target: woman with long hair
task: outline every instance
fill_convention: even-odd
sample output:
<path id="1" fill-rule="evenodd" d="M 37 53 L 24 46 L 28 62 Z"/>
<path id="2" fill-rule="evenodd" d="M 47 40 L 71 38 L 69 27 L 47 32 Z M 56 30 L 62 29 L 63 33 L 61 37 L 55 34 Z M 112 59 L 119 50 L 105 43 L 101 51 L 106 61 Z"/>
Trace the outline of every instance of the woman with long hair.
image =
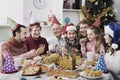
<path id="1" fill-rule="evenodd" d="M 113 22 L 112 22 L 107 26 L 105 26 L 104 30 L 105 34 L 104 36 L 105 42 L 105 50 L 106 52 L 105 57 L 105 61 L 109 71 L 111 72 L 115 80 L 120 80 L 120 26 L 117 24 Z"/>

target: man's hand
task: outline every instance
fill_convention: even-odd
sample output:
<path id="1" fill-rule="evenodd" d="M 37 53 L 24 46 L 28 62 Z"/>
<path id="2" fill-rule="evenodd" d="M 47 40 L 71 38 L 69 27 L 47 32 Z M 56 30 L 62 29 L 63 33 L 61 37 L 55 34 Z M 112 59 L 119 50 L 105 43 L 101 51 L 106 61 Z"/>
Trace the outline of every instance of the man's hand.
<path id="1" fill-rule="evenodd" d="M 29 51 L 29 57 L 31 57 L 31 58 L 36 56 L 36 50 L 35 49 L 31 49 L 33 50 Z"/>
<path id="2" fill-rule="evenodd" d="M 58 44 L 54 44 L 52 47 L 51 51 L 56 52 L 56 47 L 57 49 Z"/>

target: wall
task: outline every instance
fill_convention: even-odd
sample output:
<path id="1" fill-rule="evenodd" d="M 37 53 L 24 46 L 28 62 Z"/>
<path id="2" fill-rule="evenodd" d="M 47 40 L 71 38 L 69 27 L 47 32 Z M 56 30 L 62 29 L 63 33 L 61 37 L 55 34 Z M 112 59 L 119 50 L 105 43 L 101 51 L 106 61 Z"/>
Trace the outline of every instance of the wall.
<path id="1" fill-rule="evenodd" d="M 114 6 L 114 10 L 116 14 L 116 19 L 119 20 L 119 24 L 120 22 L 120 7 L 119 9 L 120 4 L 120 0 L 114 0 L 114 3 L 115 1 L 113 8 Z"/>
<path id="2" fill-rule="evenodd" d="M 10 17 L 16 21 L 20 23 L 23 23 L 23 0 L 1 0 L 0 3 L 0 25 L 6 25 L 7 23 L 7 17 Z"/>
<path id="3" fill-rule="evenodd" d="M 55 14 L 58 19 L 58 21 L 59 19 L 61 23 L 62 21 L 62 19 L 60 18 L 62 15 L 62 0 L 46 0 L 46 7 L 42 9 L 38 9 L 34 7 L 33 2 L 33 0 L 24 0 L 24 24 L 27 25 L 30 23 L 30 19 L 29 15 L 30 11 L 32 11 L 38 21 L 47 21 L 48 19 L 49 9 L 51 9 L 54 14 Z"/>
<path id="4" fill-rule="evenodd" d="M 1 27 L 0 25 L 0 43 L 2 41 L 6 41 L 7 40 L 11 37 L 12 33 L 11 32 L 11 28 L 10 27 L 6 25 L 2 25 Z"/>
<path id="5" fill-rule="evenodd" d="M 8 40 L 10 38 L 11 34 L 11 30 L 7 23 L 9 23 L 7 21 L 7 17 L 9 17 L 13 19 L 17 22 L 22 24 L 23 22 L 23 0 L 1 0 L 0 3 L 0 42 L 3 41 Z"/>
<path id="6" fill-rule="evenodd" d="M 11 29 L 12 28 L 8 27 L 7 21 L 7 17 L 9 17 L 13 19 L 17 22 L 25 25 L 28 26 L 30 22 L 29 12 L 32 11 L 37 18 L 38 21 L 46 21 L 48 20 L 47 16 L 48 16 L 49 9 L 51 9 L 58 19 L 58 21 L 59 19 L 61 23 L 62 21 L 62 1 L 60 0 L 46 0 L 47 5 L 46 6 L 44 9 L 38 9 L 33 6 L 33 0 L 2 0 L 0 3 L 0 12 L 1 10 L 0 15 L 1 15 L 0 18 L 0 42 L 3 41 L 8 40 L 11 36 Z M 50 27 L 46 28 L 48 27 L 43 27 L 42 34 L 43 37 L 50 37 L 49 33 L 50 34 L 52 35 L 51 32 Z M 46 33 L 45 32 L 45 31 L 50 31 Z"/>

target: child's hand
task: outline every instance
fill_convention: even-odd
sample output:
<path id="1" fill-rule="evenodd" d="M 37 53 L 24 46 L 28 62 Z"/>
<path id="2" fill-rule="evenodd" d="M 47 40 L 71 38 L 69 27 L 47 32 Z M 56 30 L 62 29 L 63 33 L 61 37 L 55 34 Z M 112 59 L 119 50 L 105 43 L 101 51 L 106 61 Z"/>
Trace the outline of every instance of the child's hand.
<path id="1" fill-rule="evenodd" d="M 94 54 L 94 60 L 96 60 L 97 61 L 99 57 L 99 54 Z"/>
<path id="2" fill-rule="evenodd" d="M 79 40 L 79 44 L 83 47 L 84 47 L 87 41 L 87 38 L 83 38 Z"/>
<path id="3" fill-rule="evenodd" d="M 64 47 L 61 48 L 63 54 L 68 54 L 68 52 L 66 48 Z"/>
<path id="4" fill-rule="evenodd" d="M 73 51 L 74 53 L 78 53 L 80 51 L 78 49 L 74 48 L 73 47 Z"/>

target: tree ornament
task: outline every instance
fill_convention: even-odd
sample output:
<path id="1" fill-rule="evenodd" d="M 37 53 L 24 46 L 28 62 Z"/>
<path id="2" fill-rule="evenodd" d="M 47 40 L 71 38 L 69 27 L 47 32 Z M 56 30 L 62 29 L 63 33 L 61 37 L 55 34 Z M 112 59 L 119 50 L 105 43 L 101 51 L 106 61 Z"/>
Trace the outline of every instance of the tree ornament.
<path id="1" fill-rule="evenodd" d="M 97 2 L 96 0 L 95 5 L 98 5 L 98 1 Z"/>
<path id="2" fill-rule="evenodd" d="M 108 16 L 108 14 L 105 14 L 105 16 Z"/>
<path id="3" fill-rule="evenodd" d="M 70 21 L 70 18 L 68 17 L 65 18 L 65 22 L 67 25 Z"/>
<path id="4" fill-rule="evenodd" d="M 113 17 L 113 14 L 109 14 L 109 16 Z"/>

